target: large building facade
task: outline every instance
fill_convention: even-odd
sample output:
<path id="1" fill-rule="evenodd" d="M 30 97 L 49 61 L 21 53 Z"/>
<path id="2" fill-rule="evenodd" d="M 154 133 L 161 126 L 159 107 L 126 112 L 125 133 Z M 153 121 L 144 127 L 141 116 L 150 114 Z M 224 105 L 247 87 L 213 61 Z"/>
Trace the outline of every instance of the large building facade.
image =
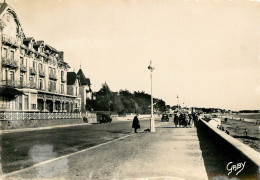
<path id="1" fill-rule="evenodd" d="M 2 2 L 0 5 L 0 52 L 0 111 L 25 112 L 75 112 L 80 110 L 81 106 L 81 99 L 78 93 L 76 94 L 67 93 L 67 72 L 70 67 L 64 60 L 64 53 L 41 41 L 37 41 L 32 37 L 26 37 L 18 18 L 13 8 Z"/>

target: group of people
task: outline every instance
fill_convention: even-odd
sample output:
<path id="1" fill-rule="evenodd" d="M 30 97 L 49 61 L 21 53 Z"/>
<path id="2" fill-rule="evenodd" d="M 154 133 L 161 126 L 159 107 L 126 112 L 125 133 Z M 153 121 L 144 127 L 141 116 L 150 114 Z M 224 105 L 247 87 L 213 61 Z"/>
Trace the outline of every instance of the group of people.
<path id="1" fill-rule="evenodd" d="M 198 118 L 198 114 L 194 113 L 190 114 L 183 112 L 179 112 L 177 113 L 176 113 L 174 117 L 174 121 L 175 127 L 189 127 L 191 128 L 194 124 L 195 128 L 197 126 Z"/>
<path id="2" fill-rule="evenodd" d="M 198 114 L 196 113 L 189 114 L 184 112 L 177 112 L 174 117 L 174 121 L 175 127 L 189 127 L 191 128 L 193 126 L 197 127 L 197 123 L 199 119 L 198 116 Z M 138 114 L 133 118 L 132 128 L 134 128 L 134 132 L 137 133 L 137 130 L 140 129 L 140 123 L 138 119 L 139 114 Z"/>

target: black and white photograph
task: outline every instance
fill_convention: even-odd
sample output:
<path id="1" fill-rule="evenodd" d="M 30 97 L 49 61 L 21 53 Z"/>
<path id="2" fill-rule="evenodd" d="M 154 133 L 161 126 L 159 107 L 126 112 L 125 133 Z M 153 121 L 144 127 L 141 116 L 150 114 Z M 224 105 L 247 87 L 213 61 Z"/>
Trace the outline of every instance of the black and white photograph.
<path id="1" fill-rule="evenodd" d="M 260 0 L 0 0 L 0 180 L 163 180 L 260 180 Z"/>

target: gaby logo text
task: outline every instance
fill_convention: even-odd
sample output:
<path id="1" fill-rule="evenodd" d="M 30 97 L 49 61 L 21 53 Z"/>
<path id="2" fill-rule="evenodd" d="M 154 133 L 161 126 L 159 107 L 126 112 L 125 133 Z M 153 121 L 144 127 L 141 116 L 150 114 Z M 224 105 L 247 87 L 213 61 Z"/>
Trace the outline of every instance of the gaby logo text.
<path id="1" fill-rule="evenodd" d="M 229 175 L 233 172 L 236 172 L 236 176 L 237 175 L 244 169 L 246 162 L 246 160 L 244 163 L 240 162 L 242 163 L 238 163 L 236 164 L 232 162 L 229 162 L 226 167 L 227 171 L 228 171 L 228 175 Z"/>

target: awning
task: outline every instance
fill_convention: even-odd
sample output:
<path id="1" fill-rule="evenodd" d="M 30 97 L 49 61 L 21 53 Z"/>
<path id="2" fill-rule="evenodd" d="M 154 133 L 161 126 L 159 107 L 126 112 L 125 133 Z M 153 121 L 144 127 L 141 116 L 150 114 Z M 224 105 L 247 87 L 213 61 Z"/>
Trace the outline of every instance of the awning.
<path id="1" fill-rule="evenodd" d="M 8 87 L 0 87 L 0 95 L 3 96 L 12 96 L 19 95 L 23 95 L 24 93 L 14 88 Z"/>

